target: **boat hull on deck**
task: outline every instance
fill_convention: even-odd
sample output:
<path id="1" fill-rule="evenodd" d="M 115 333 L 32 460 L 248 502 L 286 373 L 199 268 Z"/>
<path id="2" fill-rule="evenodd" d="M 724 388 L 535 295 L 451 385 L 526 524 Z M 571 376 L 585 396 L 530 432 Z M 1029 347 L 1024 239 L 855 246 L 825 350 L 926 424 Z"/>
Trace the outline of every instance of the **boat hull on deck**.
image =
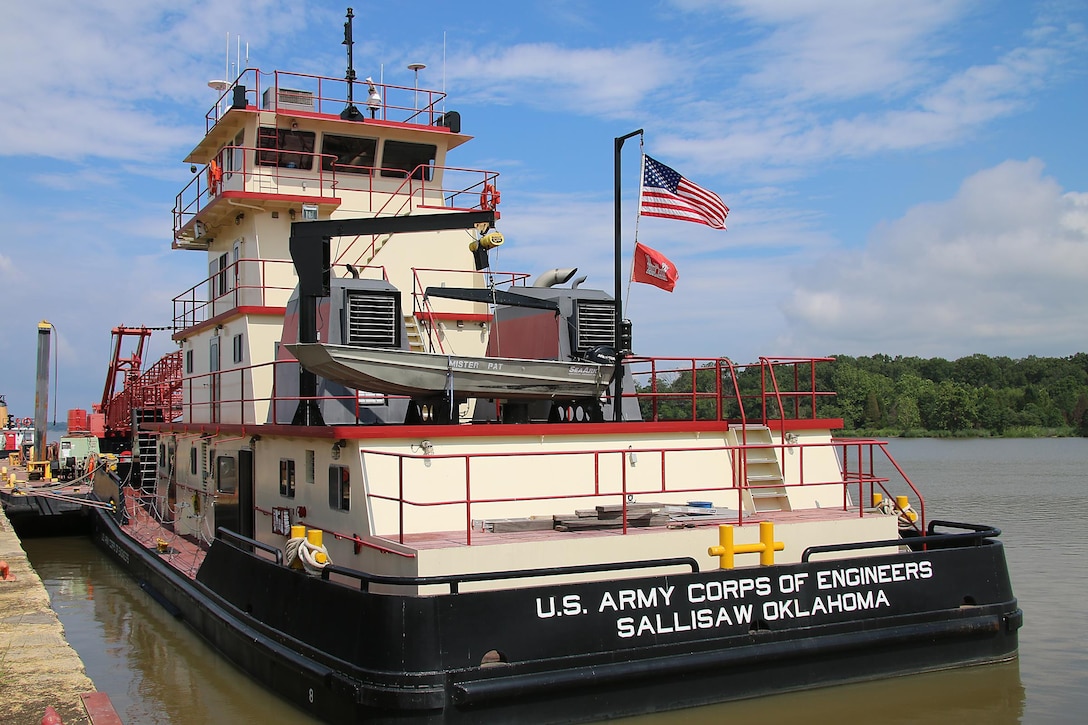
<path id="1" fill-rule="evenodd" d="M 397 395 L 434 396 L 449 392 L 461 397 L 540 399 L 591 398 L 599 396 L 610 379 L 602 365 L 583 361 L 572 362 L 502 358 L 485 358 L 427 353 L 404 350 L 366 348 L 319 343 L 300 343 L 286 346 L 306 369 L 326 379 L 356 389 Z"/>
<path id="2" fill-rule="evenodd" d="M 377 579 L 358 572 L 342 584 L 294 571 L 225 538 L 215 540 L 194 581 L 173 569 L 154 552 L 130 538 L 108 513 L 95 512 L 96 541 L 128 570 L 145 590 L 187 623 L 230 660 L 301 709 L 321 719 L 339 722 L 572 722 L 659 711 L 806 688 L 1013 659 L 1022 615 L 1012 594 L 1001 543 L 970 536 L 923 551 L 919 541 L 901 553 L 734 570 L 673 573 L 545 586 L 530 586 L 533 571 L 509 588 L 504 577 L 491 585 L 505 588 L 421 596 L 366 591 Z"/>

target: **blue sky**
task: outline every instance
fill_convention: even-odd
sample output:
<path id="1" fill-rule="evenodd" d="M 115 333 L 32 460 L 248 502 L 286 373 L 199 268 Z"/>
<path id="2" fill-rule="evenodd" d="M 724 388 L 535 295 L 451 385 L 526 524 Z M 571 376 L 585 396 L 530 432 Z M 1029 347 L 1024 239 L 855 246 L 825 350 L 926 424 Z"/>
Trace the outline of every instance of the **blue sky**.
<path id="1" fill-rule="evenodd" d="M 613 138 L 643 127 L 646 152 L 721 195 L 731 209 L 727 231 L 657 218 L 638 222 L 638 240 L 666 254 L 680 271 L 675 293 L 635 284 L 626 303 L 639 354 L 726 356 L 747 363 L 762 355 L 895 354 L 953 358 L 971 354 L 1065 356 L 1088 348 L 1088 142 L 1088 8 L 1082 0 L 1031 1 L 693 0 L 610 2 L 354 2 L 357 73 L 411 86 L 410 62 L 424 62 L 420 87 L 445 88 L 473 141 L 450 155 L 450 165 L 499 170 L 505 245 L 492 256 L 493 268 L 538 273 L 553 267 L 578 266 L 592 285 L 612 290 Z M 172 317 L 171 299 L 206 276 L 203 254 L 170 250 L 173 200 L 191 176 L 182 159 L 197 142 L 214 95 L 206 86 L 248 49 L 250 67 L 343 76 L 343 2 L 84 0 L 39 0 L 7 7 L 0 33 L 6 132 L 0 136 L 0 388 L 15 415 L 32 415 L 37 321 L 48 318 L 58 329 L 58 417 L 100 398 L 115 325 L 167 325 Z M 623 150 L 625 270 L 634 241 L 639 143 L 632 138 Z M 151 359 L 172 348 L 167 333 L 159 333 Z"/>

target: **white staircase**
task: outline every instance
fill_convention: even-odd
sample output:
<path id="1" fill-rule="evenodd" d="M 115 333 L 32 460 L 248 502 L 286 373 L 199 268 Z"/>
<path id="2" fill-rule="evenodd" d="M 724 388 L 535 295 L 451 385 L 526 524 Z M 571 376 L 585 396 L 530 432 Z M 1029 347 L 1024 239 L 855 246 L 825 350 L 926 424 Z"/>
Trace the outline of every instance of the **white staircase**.
<path id="1" fill-rule="evenodd" d="M 744 463 L 743 498 L 745 509 L 752 513 L 771 511 L 790 511 L 791 507 L 781 467 L 777 457 L 772 434 L 767 426 L 749 426 L 742 430 L 739 426 L 734 428 L 738 443 L 745 442 L 749 447 L 744 448 Z"/>
<path id="2" fill-rule="evenodd" d="M 418 320 L 414 314 L 410 313 L 405 313 L 404 318 L 409 346 L 411 350 L 419 352 L 426 352 L 426 346 Z"/>

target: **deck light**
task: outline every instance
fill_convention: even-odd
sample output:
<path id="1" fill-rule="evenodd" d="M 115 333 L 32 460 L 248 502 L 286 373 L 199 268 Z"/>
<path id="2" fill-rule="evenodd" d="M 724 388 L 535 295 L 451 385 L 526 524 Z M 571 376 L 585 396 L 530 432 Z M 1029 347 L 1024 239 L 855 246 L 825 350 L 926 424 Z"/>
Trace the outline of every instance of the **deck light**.
<path id="1" fill-rule="evenodd" d="M 382 98 L 377 89 L 371 77 L 367 77 L 365 81 L 368 85 L 368 94 L 367 105 L 370 109 L 372 118 L 374 118 L 378 109 L 382 107 Z"/>

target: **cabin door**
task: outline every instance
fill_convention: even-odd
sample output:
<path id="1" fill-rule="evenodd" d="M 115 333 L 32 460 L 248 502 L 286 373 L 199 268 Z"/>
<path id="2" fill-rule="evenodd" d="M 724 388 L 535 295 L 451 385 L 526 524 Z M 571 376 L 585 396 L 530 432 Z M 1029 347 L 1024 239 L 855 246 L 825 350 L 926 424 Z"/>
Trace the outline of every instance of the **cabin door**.
<path id="1" fill-rule="evenodd" d="M 254 493 L 253 454 L 252 450 L 240 449 L 238 455 L 238 533 L 244 536 L 252 538 L 255 534 L 254 509 Z"/>

